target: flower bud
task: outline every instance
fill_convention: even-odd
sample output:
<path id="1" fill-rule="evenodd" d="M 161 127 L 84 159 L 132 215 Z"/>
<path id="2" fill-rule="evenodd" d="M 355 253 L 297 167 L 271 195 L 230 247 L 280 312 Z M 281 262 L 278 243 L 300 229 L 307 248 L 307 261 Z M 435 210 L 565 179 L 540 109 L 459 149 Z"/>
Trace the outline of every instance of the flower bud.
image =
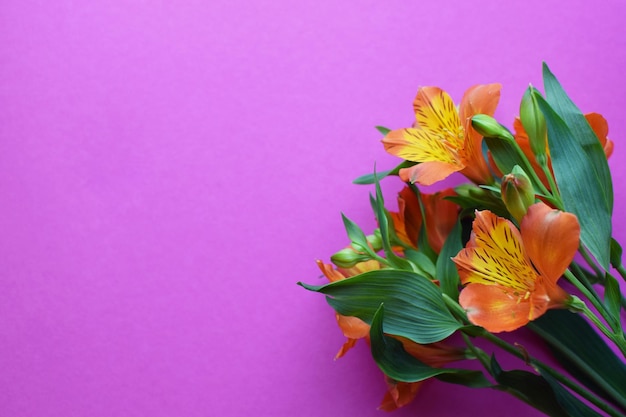
<path id="1" fill-rule="evenodd" d="M 356 251 L 350 247 L 341 250 L 337 252 L 331 256 L 331 262 L 338 267 L 343 268 L 350 268 L 354 266 L 359 263 L 367 261 L 371 259 L 367 254 L 363 254 Z"/>
<path id="2" fill-rule="evenodd" d="M 515 140 L 511 134 L 507 129 L 496 121 L 493 117 L 483 114 L 478 114 L 473 116 L 471 120 L 472 126 L 479 134 L 485 137 L 490 137 L 499 138 L 507 140 Z"/>
<path id="3" fill-rule="evenodd" d="M 539 107 L 536 96 L 536 91 L 533 86 L 529 86 L 522 99 L 520 106 L 520 120 L 528 136 L 531 149 L 538 162 L 545 161 L 546 157 L 547 135 L 547 130 L 545 118 Z"/>
<path id="4" fill-rule="evenodd" d="M 529 207 L 535 203 L 535 192 L 530 180 L 523 170 L 517 164 L 510 174 L 505 175 L 502 180 L 501 189 L 502 199 L 506 207 L 513 217 L 519 222 L 526 213 Z"/>
<path id="5" fill-rule="evenodd" d="M 382 238 L 381 233 L 379 229 L 374 230 L 374 234 L 366 236 L 367 240 L 374 252 L 377 252 L 383 249 Z"/>

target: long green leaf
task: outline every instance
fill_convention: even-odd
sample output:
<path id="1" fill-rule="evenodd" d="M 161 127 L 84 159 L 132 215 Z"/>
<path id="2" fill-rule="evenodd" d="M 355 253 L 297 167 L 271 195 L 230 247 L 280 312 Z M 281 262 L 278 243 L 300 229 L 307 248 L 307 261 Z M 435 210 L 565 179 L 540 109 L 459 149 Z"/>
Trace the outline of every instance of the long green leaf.
<path id="1" fill-rule="evenodd" d="M 554 417 L 568 417 L 567 414 L 560 405 L 554 392 L 548 382 L 540 376 L 523 370 L 503 371 L 496 360 L 495 355 L 491 357 L 491 372 L 499 385 L 494 388 L 510 393 L 523 401 L 548 415 Z"/>
<path id="2" fill-rule="evenodd" d="M 388 376 L 398 381 L 409 382 L 418 382 L 436 376 L 448 374 L 448 378 L 444 378 L 444 381 L 474 387 L 487 387 L 491 385 L 481 372 L 450 368 L 433 368 L 407 353 L 400 341 L 386 335 L 383 330 L 384 314 L 384 304 L 381 304 L 374 316 L 370 330 L 371 351 L 374 359 L 381 370 Z"/>
<path id="3" fill-rule="evenodd" d="M 463 249 L 462 236 L 462 226 L 459 218 L 446 239 L 436 263 L 436 275 L 439 279 L 441 288 L 443 292 L 454 300 L 458 300 L 460 279 L 457 268 L 451 258 L 457 255 Z"/>
<path id="4" fill-rule="evenodd" d="M 610 260 L 611 218 L 613 206 L 613 197 L 611 177 L 605 155 L 597 137 L 580 111 L 569 98 L 548 67 L 544 63 L 544 79 L 547 101 L 538 92 L 534 93 L 541 110 L 545 117 L 548 129 L 548 141 L 552 166 L 563 204 L 565 210 L 576 215 L 581 226 L 581 241 L 604 268 L 608 269 Z"/>
<path id="5" fill-rule="evenodd" d="M 386 333 L 402 336 L 421 344 L 438 342 L 449 336 L 462 326 L 454 318 L 446 307 L 439 289 L 433 282 L 413 272 L 392 269 L 371 271 L 351 278 L 320 286 L 313 286 L 301 283 L 298 284 L 309 290 L 326 294 L 328 303 L 340 314 L 348 316 L 356 316 L 370 325 L 380 304 L 384 303 L 386 312 L 385 327 Z"/>
<path id="6" fill-rule="evenodd" d="M 366 237 L 364 233 L 357 224 L 352 221 L 346 216 L 342 212 L 342 218 L 346 232 L 351 242 L 352 247 L 356 250 L 360 252 L 370 253 L 372 252 L 370 248 Z"/>
<path id="7" fill-rule="evenodd" d="M 367 185 L 375 183 L 377 179 L 380 180 L 387 176 L 392 175 L 396 175 L 396 177 L 401 169 L 410 167 L 416 164 L 416 162 L 408 161 L 404 161 L 394 168 L 390 170 L 383 171 L 376 173 L 374 173 L 363 175 L 353 180 L 353 184 L 363 185 Z"/>
<path id="8" fill-rule="evenodd" d="M 384 206 L 384 200 L 381 187 L 377 177 L 375 181 L 376 198 L 370 198 L 379 227 L 383 249 L 387 261 L 391 263 L 392 266 L 398 269 L 410 270 L 414 270 L 412 263 L 407 260 L 396 255 L 392 248 L 391 237 L 395 232 L 392 224 L 390 228 L 390 218 Z"/>
<path id="9" fill-rule="evenodd" d="M 511 172 L 515 166 L 521 167 L 530 179 L 534 189 L 538 192 L 544 187 L 529 161 L 524 156 L 518 145 L 515 142 L 500 138 L 485 137 L 484 140 L 499 170 L 505 175 Z"/>
<path id="10" fill-rule="evenodd" d="M 611 326 L 616 333 L 622 332 L 621 316 L 621 304 L 620 304 L 622 295 L 621 293 L 619 284 L 613 276 L 607 274 L 605 278 L 605 298 L 604 302 L 608 312 L 609 312 L 612 323 L 610 323 Z"/>
<path id="11" fill-rule="evenodd" d="M 542 373 L 543 378 L 548 382 L 553 391 L 560 406 L 566 411 L 568 416 L 573 417 L 602 417 L 601 415 L 586 405 L 579 399 L 573 395 L 558 382 L 547 373 Z"/>
<path id="12" fill-rule="evenodd" d="M 604 398 L 612 400 L 626 411 L 626 366 L 605 343 L 602 339 L 585 320 L 578 315 L 565 310 L 550 310 L 540 318 L 530 323 L 529 328 L 543 338 L 552 349 L 557 359 L 563 367 L 591 390 Z"/>

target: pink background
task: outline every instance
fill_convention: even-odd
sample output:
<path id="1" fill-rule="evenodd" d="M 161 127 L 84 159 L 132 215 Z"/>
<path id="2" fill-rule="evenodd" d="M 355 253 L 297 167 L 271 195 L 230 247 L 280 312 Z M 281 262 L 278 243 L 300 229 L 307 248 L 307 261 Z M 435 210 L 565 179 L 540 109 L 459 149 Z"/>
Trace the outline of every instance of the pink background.
<path id="1" fill-rule="evenodd" d="M 397 161 L 385 154 L 374 126 L 403 127 L 412 121 L 411 103 L 419 85 L 440 85 L 458 101 L 466 88 L 475 83 L 500 82 L 505 86 L 497 117 L 510 126 L 527 83 L 541 86 L 541 61 L 546 60 L 582 110 L 604 114 L 617 147 L 611 160 L 618 214 L 624 205 L 626 102 L 624 78 L 626 4 L 620 0 L 588 1 L 305 0 L 301 1 L 58 1 L 4 0 L 0 8 L 0 416 L 375 416 L 386 387 L 363 342 L 341 360 L 332 360 L 343 340 L 324 298 L 295 286 L 298 280 L 321 284 L 314 259 L 325 259 L 347 243 L 339 218 L 342 211 L 370 231 L 374 224 L 367 200 L 371 188 L 350 184 L 360 174 L 393 166 Z M 538 415 L 534 410 L 502 393 L 473 390 L 432 381 L 424 386 L 418 401 L 395 416 Z M 402 184 L 391 180 L 384 184 L 390 202 Z M 626 222 L 617 220 L 614 234 L 624 242 Z"/>

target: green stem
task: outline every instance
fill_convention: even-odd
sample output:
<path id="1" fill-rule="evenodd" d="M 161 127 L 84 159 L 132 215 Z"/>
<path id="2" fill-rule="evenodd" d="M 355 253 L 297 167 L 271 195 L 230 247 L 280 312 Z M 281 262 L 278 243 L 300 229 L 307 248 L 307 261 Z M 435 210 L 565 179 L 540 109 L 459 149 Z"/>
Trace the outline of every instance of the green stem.
<path id="1" fill-rule="evenodd" d="M 592 258 L 588 251 L 585 247 L 581 245 L 579 249 L 579 253 L 580 253 L 587 263 L 594 271 L 597 276 L 600 277 L 604 275 L 604 271 L 599 268 Z"/>
<path id="2" fill-rule="evenodd" d="M 555 369 L 540 361 L 532 357 L 525 355 L 514 346 L 492 334 L 486 331 L 481 336 L 493 343 L 497 346 L 517 357 L 528 362 L 541 372 L 548 373 L 559 382 L 597 407 L 611 416 L 618 417 L 623 417 L 623 414 L 588 391 L 583 387 L 572 381 L 572 379 L 562 374 Z"/>
<path id="3" fill-rule="evenodd" d="M 554 378 L 562 384 L 610 415 L 614 417 L 623 417 L 624 415 L 610 405 L 606 403 L 575 382 L 570 378 L 562 374 L 555 369 L 531 356 L 527 356 L 514 346 L 481 328 L 480 336 L 491 342 L 497 346 L 519 358 L 531 364 L 537 369 L 550 374 Z M 465 324 L 470 324 L 465 311 L 458 303 L 448 296 L 443 293 L 443 298 L 446 305 L 451 311 L 456 316 Z M 474 346 L 465 332 L 466 330 L 461 333 L 467 345 L 480 361 L 487 371 L 490 372 L 490 364 L 489 360 L 481 350 Z M 597 381 L 610 392 L 615 392 L 602 381 Z M 580 364 L 582 367 L 586 364 Z M 619 394 L 615 397 L 619 398 Z"/>
<path id="4" fill-rule="evenodd" d="M 592 303 L 594 307 L 601 315 L 607 323 L 611 323 L 612 317 L 606 309 L 595 290 L 587 288 L 570 270 L 566 270 L 564 275 L 587 299 Z M 591 312 L 586 306 L 581 311 L 585 312 L 585 316 L 587 314 L 584 310 L 588 310 L 589 318 L 594 317 L 593 321 L 599 323 L 604 327 L 604 324 L 599 321 L 593 312 Z M 615 344 L 619 344 L 611 331 L 608 336 Z M 620 346 L 621 351 L 625 352 Z M 599 327 L 601 331 L 606 332 Z"/>
<path id="5" fill-rule="evenodd" d="M 565 344 L 555 336 L 549 332 L 544 331 L 542 328 L 531 323 L 530 326 L 534 332 L 561 353 L 565 358 L 574 363 L 594 382 L 608 393 L 614 401 L 626 410 L 626 398 L 619 392 L 615 390 L 613 385 L 607 382 L 599 372 L 595 368 L 592 363 L 581 360 L 579 356 L 575 353 L 577 347 Z"/>
<path id="6" fill-rule="evenodd" d="M 556 191 L 554 193 L 547 189 L 540 179 L 528 160 L 528 159 L 517 142 L 512 136 L 503 138 L 509 142 L 514 149 L 524 166 L 521 167 L 530 178 L 534 185 L 540 188 L 536 191 L 557 208 L 562 209 L 563 205 L 561 200 Z"/>
<path id="7" fill-rule="evenodd" d="M 475 346 L 471 341 L 469 337 L 466 333 L 460 332 L 465 342 L 469 349 L 472 353 L 481 363 L 485 369 L 489 372 L 490 368 L 490 359 L 486 353 L 481 349 Z"/>
<path id="8" fill-rule="evenodd" d="M 554 197 L 558 200 L 561 201 L 561 199 L 560 194 L 552 173 L 548 167 L 546 161 L 547 160 L 545 160 L 540 163 L 541 168 L 548 180 L 550 187 L 551 192 Z"/>
<path id="9" fill-rule="evenodd" d="M 621 332 L 617 333 L 607 328 L 605 324 L 601 322 L 595 314 L 585 305 L 582 310 L 582 313 L 608 338 L 618 347 L 625 358 L 626 358 L 626 344 L 623 336 Z"/>
<path id="10" fill-rule="evenodd" d="M 626 279 L 626 270 L 623 265 L 620 264 L 616 269 L 620 275 L 625 281 Z"/>

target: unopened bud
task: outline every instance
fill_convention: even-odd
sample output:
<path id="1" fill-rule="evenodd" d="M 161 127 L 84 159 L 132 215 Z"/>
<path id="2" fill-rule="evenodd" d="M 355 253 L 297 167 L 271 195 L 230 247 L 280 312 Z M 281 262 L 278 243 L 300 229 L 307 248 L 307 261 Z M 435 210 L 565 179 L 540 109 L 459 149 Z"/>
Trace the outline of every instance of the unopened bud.
<path id="1" fill-rule="evenodd" d="M 506 128 L 496 121 L 493 117 L 483 114 L 478 114 L 473 116 L 471 120 L 472 126 L 481 136 L 488 137 L 499 138 L 513 141 L 514 139 L 510 132 Z"/>
<path id="2" fill-rule="evenodd" d="M 535 203 L 535 192 L 530 180 L 523 170 L 517 164 L 510 174 L 505 175 L 502 180 L 501 187 L 501 193 L 503 202 L 513 217 L 519 222 L 526 213 L 529 207 Z"/>
<path id="3" fill-rule="evenodd" d="M 382 238 L 381 233 L 379 229 L 374 230 L 374 234 L 366 236 L 366 238 L 368 242 L 371 246 L 374 252 L 377 252 L 383 249 Z"/>
<path id="4" fill-rule="evenodd" d="M 349 247 L 341 250 L 332 255 L 331 258 L 332 263 L 341 268 L 350 268 L 354 266 L 359 263 L 367 261 L 371 259 L 368 255 L 357 252 L 353 249 Z"/>
<path id="5" fill-rule="evenodd" d="M 538 93 L 534 87 L 529 86 L 522 99 L 520 106 L 520 120 L 528 136 L 531 149 L 538 162 L 545 161 L 546 157 L 547 135 L 547 130 L 545 118 L 539 107 L 536 96 Z"/>
<path id="6" fill-rule="evenodd" d="M 473 184 L 466 183 L 455 187 L 455 191 L 458 196 L 461 197 L 474 200 L 482 200 L 487 197 L 488 191 Z"/>

